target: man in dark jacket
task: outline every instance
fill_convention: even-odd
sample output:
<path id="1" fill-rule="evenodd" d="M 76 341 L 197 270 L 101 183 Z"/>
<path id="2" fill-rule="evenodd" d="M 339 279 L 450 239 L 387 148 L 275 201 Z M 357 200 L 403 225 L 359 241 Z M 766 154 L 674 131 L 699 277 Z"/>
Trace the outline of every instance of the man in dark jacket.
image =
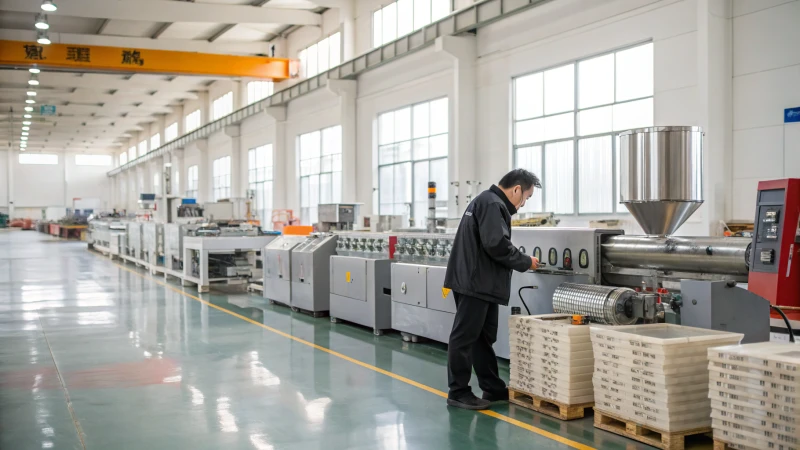
<path id="1" fill-rule="evenodd" d="M 492 346 L 497 338 L 499 304 L 508 305 L 512 270 L 522 272 L 538 268 L 538 260 L 521 253 L 511 242 L 511 218 L 532 195 L 535 187 L 542 188 L 538 179 L 533 173 L 523 169 L 515 169 L 504 176 L 497 186 L 493 185 L 470 202 L 460 222 L 448 263 L 444 286 L 453 291 L 457 309 L 449 341 L 448 356 L 448 380 L 449 384 L 448 405 L 473 410 L 487 409 L 492 402 L 509 399 L 505 382 L 499 377 L 496 357 Z M 469 383 L 473 366 L 484 398 L 479 399 L 472 393 Z"/>

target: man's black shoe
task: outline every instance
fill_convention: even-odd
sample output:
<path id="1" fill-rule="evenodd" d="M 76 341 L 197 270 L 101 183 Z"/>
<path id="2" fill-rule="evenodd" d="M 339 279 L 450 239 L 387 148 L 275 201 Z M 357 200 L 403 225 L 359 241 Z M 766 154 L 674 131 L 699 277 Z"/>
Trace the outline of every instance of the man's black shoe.
<path id="1" fill-rule="evenodd" d="M 475 395 L 471 394 L 458 400 L 449 398 L 447 400 L 447 405 L 459 408 L 470 410 L 484 410 L 489 408 L 491 402 L 487 400 L 477 398 Z"/>
<path id="2" fill-rule="evenodd" d="M 493 403 L 494 402 L 509 401 L 509 394 L 507 390 L 498 393 L 494 393 L 484 392 L 482 396 L 482 399 L 486 400 Z"/>

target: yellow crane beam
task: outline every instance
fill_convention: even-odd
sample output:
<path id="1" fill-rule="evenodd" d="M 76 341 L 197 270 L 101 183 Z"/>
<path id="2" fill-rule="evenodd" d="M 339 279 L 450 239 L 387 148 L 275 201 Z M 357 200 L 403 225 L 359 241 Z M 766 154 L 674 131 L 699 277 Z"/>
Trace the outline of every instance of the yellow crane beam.
<path id="1" fill-rule="evenodd" d="M 289 78 L 296 72 L 297 63 L 291 59 L 253 56 L 224 55 L 188 52 L 67 44 L 40 45 L 34 42 L 12 41 L 0 40 L 0 66 L 51 68 L 55 69 L 78 70 L 88 72 L 109 72 L 171 74 L 231 77 L 247 77 L 268 79 L 279 81 Z"/>

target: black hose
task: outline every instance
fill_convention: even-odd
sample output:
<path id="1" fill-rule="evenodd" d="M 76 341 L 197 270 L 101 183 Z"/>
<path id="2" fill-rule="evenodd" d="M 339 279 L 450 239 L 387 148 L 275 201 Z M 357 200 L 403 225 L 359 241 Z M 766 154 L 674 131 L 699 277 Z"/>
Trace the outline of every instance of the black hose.
<path id="1" fill-rule="evenodd" d="M 518 293 L 520 300 L 525 308 L 529 316 L 531 313 L 527 305 L 522 297 L 522 296 L 521 292 L 526 289 L 535 289 L 538 287 L 534 286 L 522 286 L 518 291 Z"/>
<path id="2" fill-rule="evenodd" d="M 794 333 L 789 320 L 785 314 L 780 308 L 775 306 L 776 305 L 770 305 L 771 308 L 774 309 L 780 314 L 784 321 L 789 333 L 789 339 L 791 343 L 794 343 L 795 341 Z"/>

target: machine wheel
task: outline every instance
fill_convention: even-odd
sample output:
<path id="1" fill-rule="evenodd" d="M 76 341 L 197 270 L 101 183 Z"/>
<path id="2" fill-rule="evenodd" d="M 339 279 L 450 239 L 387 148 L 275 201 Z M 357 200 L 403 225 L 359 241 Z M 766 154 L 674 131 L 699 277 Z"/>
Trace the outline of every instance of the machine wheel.
<path id="1" fill-rule="evenodd" d="M 419 337 L 415 335 L 412 335 L 411 338 L 411 342 L 414 343 L 418 343 L 419 341 Z"/>
<path id="2" fill-rule="evenodd" d="M 373 332 L 374 335 L 377 336 L 382 336 L 384 334 L 383 331 L 383 330 L 378 329 L 374 329 Z"/>
<path id="3" fill-rule="evenodd" d="M 338 323 L 338 319 L 335 317 L 331 316 L 330 319 L 331 323 Z"/>
<path id="4" fill-rule="evenodd" d="M 407 335 L 403 334 L 402 337 L 403 341 L 406 342 L 411 342 L 411 337 Z"/>

